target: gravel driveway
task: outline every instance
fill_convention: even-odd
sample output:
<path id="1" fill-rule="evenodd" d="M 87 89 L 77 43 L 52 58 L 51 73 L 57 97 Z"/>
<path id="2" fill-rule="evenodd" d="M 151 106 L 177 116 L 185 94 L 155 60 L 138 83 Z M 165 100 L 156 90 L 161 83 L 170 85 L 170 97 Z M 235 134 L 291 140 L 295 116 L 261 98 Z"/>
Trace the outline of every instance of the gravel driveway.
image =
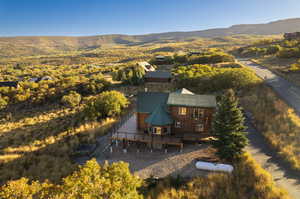
<path id="1" fill-rule="evenodd" d="M 187 145 L 183 148 L 183 152 L 179 152 L 178 148 L 171 148 L 170 146 L 168 153 L 161 149 L 150 152 L 150 149 L 145 146 L 140 152 L 137 152 L 137 148 L 134 146 L 130 146 L 127 153 L 124 153 L 120 147 L 113 146 L 113 153 L 108 152 L 106 157 L 98 157 L 97 159 L 99 163 L 104 163 L 107 159 L 108 163 L 120 161 L 128 162 L 131 171 L 135 174 L 142 178 L 147 178 L 151 176 L 157 177 L 176 176 L 180 174 L 180 176 L 187 177 L 202 176 L 208 174 L 208 172 L 196 169 L 195 166 L 195 162 L 197 158 L 210 158 L 214 156 L 211 148 L 207 145 Z"/>

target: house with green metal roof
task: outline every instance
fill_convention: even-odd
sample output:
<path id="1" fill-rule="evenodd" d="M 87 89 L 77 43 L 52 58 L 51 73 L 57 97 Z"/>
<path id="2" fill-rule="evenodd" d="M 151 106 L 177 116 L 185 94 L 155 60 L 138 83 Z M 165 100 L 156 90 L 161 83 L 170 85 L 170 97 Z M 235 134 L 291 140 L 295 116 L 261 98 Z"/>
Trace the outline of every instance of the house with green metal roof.
<path id="1" fill-rule="evenodd" d="M 210 134 L 212 118 L 216 107 L 216 97 L 212 95 L 198 95 L 184 88 L 183 88 L 171 93 L 153 92 L 139 92 L 137 96 L 137 127 L 139 130 L 152 135 L 173 135 L 177 137 L 185 137 L 186 134 L 194 134 L 206 136 Z"/>

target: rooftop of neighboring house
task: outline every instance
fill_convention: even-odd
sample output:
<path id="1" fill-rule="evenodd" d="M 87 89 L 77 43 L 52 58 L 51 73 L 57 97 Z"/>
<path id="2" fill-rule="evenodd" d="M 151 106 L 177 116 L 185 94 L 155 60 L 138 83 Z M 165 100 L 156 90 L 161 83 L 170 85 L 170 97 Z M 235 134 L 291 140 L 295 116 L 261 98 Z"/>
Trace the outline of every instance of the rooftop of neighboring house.
<path id="1" fill-rule="evenodd" d="M 171 76 L 173 75 L 169 72 L 163 71 L 149 71 L 151 72 L 147 72 L 145 75 L 145 78 L 165 78 L 165 79 L 173 77 Z"/>
<path id="2" fill-rule="evenodd" d="M 18 81 L 3 81 L 5 82 L 0 82 L 0 87 L 18 87 Z"/>

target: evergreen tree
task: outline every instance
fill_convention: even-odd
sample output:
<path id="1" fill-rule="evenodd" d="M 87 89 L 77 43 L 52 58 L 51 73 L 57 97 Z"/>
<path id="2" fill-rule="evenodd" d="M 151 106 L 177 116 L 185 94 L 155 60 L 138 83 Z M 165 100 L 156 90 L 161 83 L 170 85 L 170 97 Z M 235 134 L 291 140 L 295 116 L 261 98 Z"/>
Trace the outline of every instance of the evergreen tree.
<path id="1" fill-rule="evenodd" d="M 215 116 L 213 127 L 213 133 L 216 138 L 217 139 L 213 142 L 213 146 L 217 149 L 217 154 L 221 159 L 230 160 L 238 159 L 243 152 L 243 148 L 247 145 L 248 141 L 246 135 L 244 123 L 244 117 L 240 107 L 238 105 L 238 101 L 236 98 L 233 90 L 228 90 L 218 103 L 217 112 Z"/>

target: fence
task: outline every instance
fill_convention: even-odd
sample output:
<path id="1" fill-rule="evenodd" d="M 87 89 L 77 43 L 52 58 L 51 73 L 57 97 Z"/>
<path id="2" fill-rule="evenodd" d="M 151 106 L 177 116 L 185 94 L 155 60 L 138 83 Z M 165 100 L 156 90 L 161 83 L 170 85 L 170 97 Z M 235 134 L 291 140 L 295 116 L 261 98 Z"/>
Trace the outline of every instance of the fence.
<path id="1" fill-rule="evenodd" d="M 108 133 L 104 136 L 102 136 L 98 139 L 96 139 L 96 146 L 94 150 L 89 154 L 89 157 L 94 157 L 105 152 L 111 145 L 109 138 L 118 131 L 118 130 L 124 123 L 128 121 L 131 116 L 135 113 L 135 106 L 132 105 L 127 108 L 127 113 L 119 117 L 115 123 L 109 128 Z"/>

